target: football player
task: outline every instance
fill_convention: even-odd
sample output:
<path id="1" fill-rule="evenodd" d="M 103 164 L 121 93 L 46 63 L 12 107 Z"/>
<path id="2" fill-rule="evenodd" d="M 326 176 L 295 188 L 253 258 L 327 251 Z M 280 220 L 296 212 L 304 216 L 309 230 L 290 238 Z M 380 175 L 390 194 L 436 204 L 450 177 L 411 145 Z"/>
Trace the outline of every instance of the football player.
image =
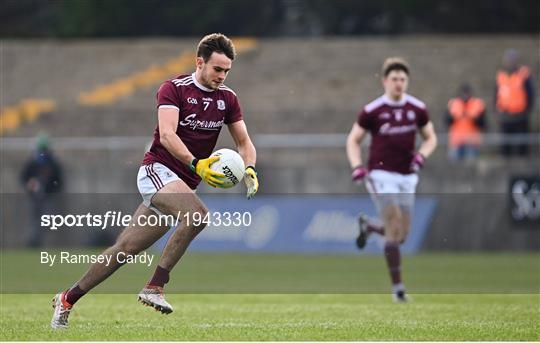
<path id="1" fill-rule="evenodd" d="M 56 295 L 53 301 L 54 312 L 51 323 L 52 328 L 67 328 L 69 315 L 75 304 L 80 298 L 116 271 L 121 265 L 115 258 L 118 254 L 135 255 L 149 247 L 169 230 L 169 225 L 141 226 L 138 218 L 164 214 L 175 216 L 179 213 L 204 218 L 209 210 L 194 192 L 201 180 L 213 187 L 219 187 L 223 182 L 223 174 L 214 171 L 209 168 L 219 157 L 209 157 L 214 148 L 222 127 L 226 125 L 246 166 L 244 179 L 247 187 L 247 197 L 251 198 L 257 192 L 259 184 L 255 167 L 256 159 L 256 150 L 249 136 L 237 96 L 224 82 L 231 68 L 236 53 L 232 41 L 223 34 L 211 34 L 204 37 L 198 45 L 194 73 L 182 75 L 163 83 L 157 93 L 157 126 L 154 131 L 154 139 L 150 149 L 145 155 L 137 177 L 137 185 L 143 200 L 133 216 L 131 224 L 122 231 L 114 245 L 101 254 L 113 256 L 111 264 L 96 263 L 70 288 Z M 207 225 L 202 221 L 183 220 L 169 238 L 153 275 L 137 296 L 140 301 L 165 314 L 171 313 L 174 309 L 164 298 L 163 289 L 169 278 L 169 273 L 182 257 L 191 242 Z"/>
<path id="2" fill-rule="evenodd" d="M 359 218 L 360 229 L 357 244 L 359 248 L 363 248 L 369 235 L 373 233 L 383 235 L 385 239 L 384 251 L 392 283 L 392 293 L 395 301 L 404 302 L 408 299 L 401 275 L 400 246 L 406 239 L 410 229 L 411 217 L 419 171 L 423 167 L 426 160 L 436 148 L 437 138 L 425 104 L 418 99 L 406 93 L 408 85 L 410 69 L 406 61 L 401 58 L 388 58 L 384 63 L 382 69 L 382 82 L 384 94 L 366 105 L 361 111 L 348 136 L 346 147 L 348 159 L 352 170 L 352 180 L 357 183 L 365 182 L 365 186 L 372 197 L 383 225 L 379 226 L 369 220 L 363 213 Z M 372 136 L 369 151 L 369 158 L 366 165 L 361 156 L 361 144 L 368 134 Z M 415 139 L 418 132 L 423 140 L 417 151 L 415 148 Z"/>

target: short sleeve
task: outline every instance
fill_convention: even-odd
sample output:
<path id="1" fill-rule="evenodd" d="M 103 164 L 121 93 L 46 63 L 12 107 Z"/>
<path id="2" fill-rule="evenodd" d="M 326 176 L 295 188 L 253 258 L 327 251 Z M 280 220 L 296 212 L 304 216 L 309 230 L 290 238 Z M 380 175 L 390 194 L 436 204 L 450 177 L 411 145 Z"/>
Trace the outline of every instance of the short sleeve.
<path id="1" fill-rule="evenodd" d="M 157 108 L 175 108 L 180 110 L 181 102 L 178 93 L 177 87 L 170 81 L 165 81 L 160 87 L 157 93 Z"/>
<path id="2" fill-rule="evenodd" d="M 238 99 L 234 94 L 230 98 L 229 111 L 226 113 L 224 121 L 225 124 L 230 124 L 239 121 L 243 119 L 243 116 L 241 108 Z"/>
<path id="3" fill-rule="evenodd" d="M 417 116 L 417 126 L 420 128 L 424 127 L 429 121 L 429 115 L 427 109 L 423 108 L 425 109 L 420 109 Z"/>
<path id="4" fill-rule="evenodd" d="M 364 109 L 359 113 L 357 122 L 359 126 L 367 130 L 370 130 L 372 127 L 372 122 L 371 117 L 368 112 Z"/>

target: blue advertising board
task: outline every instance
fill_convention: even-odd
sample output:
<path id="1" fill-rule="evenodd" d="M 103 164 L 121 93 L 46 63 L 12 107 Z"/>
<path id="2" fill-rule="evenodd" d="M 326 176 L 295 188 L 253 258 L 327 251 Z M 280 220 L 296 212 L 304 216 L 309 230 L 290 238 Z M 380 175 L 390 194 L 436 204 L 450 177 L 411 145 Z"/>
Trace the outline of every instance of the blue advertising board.
<path id="1" fill-rule="evenodd" d="M 358 232 L 357 213 L 362 212 L 373 218 L 377 217 L 375 208 L 369 196 L 305 195 L 281 195 L 277 196 L 261 196 L 249 201 L 239 196 L 202 196 L 203 200 L 210 210 L 209 225 L 191 244 L 190 251 L 230 251 L 292 253 L 358 253 L 355 242 Z M 417 196 L 414 211 L 410 235 L 402 248 L 402 253 L 414 253 L 419 250 L 428 230 L 436 205 L 435 197 Z M 373 234 L 369 239 L 363 253 L 380 253 L 384 246 L 383 237 Z M 154 246 L 161 251 L 172 230 Z"/>

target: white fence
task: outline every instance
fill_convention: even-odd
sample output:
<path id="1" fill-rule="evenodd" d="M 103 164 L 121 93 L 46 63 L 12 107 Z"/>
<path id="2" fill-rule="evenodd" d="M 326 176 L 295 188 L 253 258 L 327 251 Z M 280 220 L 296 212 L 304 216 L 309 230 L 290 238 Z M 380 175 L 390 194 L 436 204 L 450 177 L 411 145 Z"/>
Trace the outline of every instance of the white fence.
<path id="1" fill-rule="evenodd" d="M 300 133 L 298 134 L 260 134 L 253 137 L 254 143 L 258 149 L 290 148 L 345 148 L 347 134 L 312 134 Z M 55 150 L 87 150 L 92 151 L 107 150 L 112 151 L 133 150 L 140 149 L 151 142 L 152 137 L 142 136 L 111 136 L 107 137 L 50 137 Z M 498 146 L 504 143 L 512 145 L 525 144 L 532 146 L 540 146 L 540 133 L 518 134 L 508 135 L 497 133 L 491 133 L 483 135 L 483 146 Z M 0 139 L 0 150 L 7 151 L 24 151 L 31 150 L 35 144 L 35 137 L 5 137 Z M 443 146 L 447 145 L 447 133 L 439 133 L 438 138 L 439 144 Z"/>

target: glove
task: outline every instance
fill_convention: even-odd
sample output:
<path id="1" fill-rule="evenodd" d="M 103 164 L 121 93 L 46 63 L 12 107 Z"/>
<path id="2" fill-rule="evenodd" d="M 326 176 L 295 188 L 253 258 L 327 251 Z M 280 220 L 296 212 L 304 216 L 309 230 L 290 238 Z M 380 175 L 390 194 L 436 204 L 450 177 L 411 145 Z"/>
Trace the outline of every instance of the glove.
<path id="1" fill-rule="evenodd" d="M 200 176 L 206 183 L 215 188 L 224 183 L 224 181 L 218 178 L 225 178 L 225 175 L 210 169 L 211 164 L 219 160 L 221 158 L 218 156 L 213 156 L 215 157 L 210 157 L 206 159 L 200 159 L 202 160 L 195 159 L 191 162 L 190 167 L 191 170 L 196 172 L 196 174 Z"/>
<path id="2" fill-rule="evenodd" d="M 368 172 L 367 168 L 364 167 L 360 165 L 360 166 L 355 167 L 351 175 L 352 181 L 358 184 L 362 182 L 365 177 L 367 176 Z"/>
<path id="3" fill-rule="evenodd" d="M 416 153 L 413 158 L 411 162 L 410 168 L 412 172 L 417 173 L 423 166 L 425 162 L 425 159 L 421 153 Z"/>
<path id="4" fill-rule="evenodd" d="M 259 187 L 259 184 L 256 169 L 252 166 L 248 166 L 245 170 L 244 180 L 247 188 L 247 199 L 251 199 L 257 192 Z"/>

